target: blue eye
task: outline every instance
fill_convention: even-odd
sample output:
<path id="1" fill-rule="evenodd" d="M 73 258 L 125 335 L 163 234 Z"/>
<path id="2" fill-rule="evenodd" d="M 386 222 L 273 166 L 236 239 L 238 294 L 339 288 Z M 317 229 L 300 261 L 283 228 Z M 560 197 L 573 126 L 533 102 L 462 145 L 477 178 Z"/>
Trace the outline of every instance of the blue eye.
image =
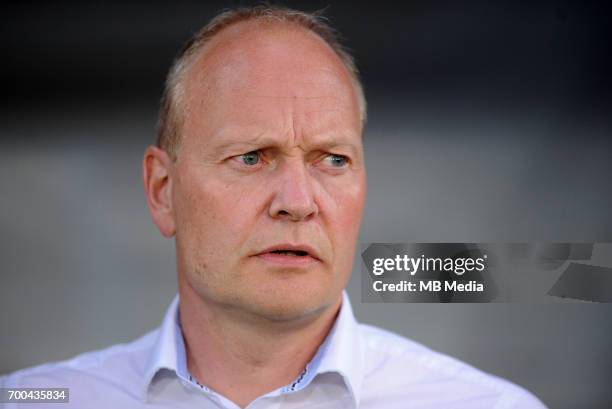
<path id="1" fill-rule="evenodd" d="M 256 165 L 259 161 L 260 160 L 259 153 L 256 151 L 253 151 L 240 155 L 240 158 L 243 163 L 250 166 Z"/>
<path id="2" fill-rule="evenodd" d="M 334 154 L 330 154 L 328 157 L 331 165 L 333 167 L 343 167 L 347 164 L 348 160 L 346 156 Z"/>

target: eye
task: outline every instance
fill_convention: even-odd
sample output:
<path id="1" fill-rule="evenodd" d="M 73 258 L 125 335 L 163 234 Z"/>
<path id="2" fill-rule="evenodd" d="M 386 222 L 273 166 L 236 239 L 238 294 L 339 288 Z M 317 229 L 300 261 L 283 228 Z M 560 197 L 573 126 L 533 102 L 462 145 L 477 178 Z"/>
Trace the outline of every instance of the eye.
<path id="1" fill-rule="evenodd" d="M 340 168 L 345 167 L 348 163 L 348 157 L 347 157 L 343 155 L 333 154 L 329 154 L 324 160 L 332 167 L 336 168 Z"/>
<path id="2" fill-rule="evenodd" d="M 240 155 L 236 156 L 240 161 L 246 165 L 251 166 L 256 165 L 260 160 L 260 155 L 258 151 L 253 151 Z"/>

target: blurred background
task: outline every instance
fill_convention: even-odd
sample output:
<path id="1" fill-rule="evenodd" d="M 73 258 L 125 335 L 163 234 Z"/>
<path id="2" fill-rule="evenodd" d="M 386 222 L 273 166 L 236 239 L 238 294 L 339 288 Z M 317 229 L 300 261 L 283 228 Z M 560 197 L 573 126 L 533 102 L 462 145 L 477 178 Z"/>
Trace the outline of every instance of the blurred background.
<path id="1" fill-rule="evenodd" d="M 329 1 L 283 2 L 289 6 L 311 11 L 327 7 L 326 14 L 345 37 L 361 71 L 369 104 L 369 121 L 364 135 L 369 186 L 360 242 L 612 242 L 612 80 L 610 6 L 603 2 L 551 1 L 420 1 L 396 3 L 380 1 L 366 3 Z M 141 185 L 140 162 L 145 146 L 154 142 L 157 109 L 165 75 L 175 53 L 190 35 L 221 9 L 253 2 L 9 2 L 2 5 L 1 75 L 4 79 L 0 113 L 0 374 L 136 338 L 158 326 L 176 290 L 173 241 L 162 239 L 149 217 Z M 612 305 L 588 303 L 512 305 L 365 304 L 360 301 L 361 261 L 357 258 L 348 291 L 359 320 L 395 331 L 528 388 L 552 408 L 612 408 Z"/>

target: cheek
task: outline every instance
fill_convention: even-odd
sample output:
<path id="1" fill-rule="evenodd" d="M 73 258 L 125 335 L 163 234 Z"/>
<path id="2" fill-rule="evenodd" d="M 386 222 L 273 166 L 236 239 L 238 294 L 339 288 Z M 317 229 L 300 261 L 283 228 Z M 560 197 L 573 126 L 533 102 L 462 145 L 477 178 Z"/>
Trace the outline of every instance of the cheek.
<path id="1" fill-rule="evenodd" d="M 210 177 L 201 177 L 197 175 L 189 175 L 181 179 L 181 184 L 176 191 L 177 215 L 177 236 L 185 236 L 185 243 L 193 243 L 201 249 L 206 248 L 218 254 L 222 254 L 235 249 L 227 249 L 222 252 L 222 248 L 233 247 L 249 234 L 251 227 L 249 221 L 254 220 L 254 207 L 252 197 L 243 189 L 238 189 L 230 184 L 222 183 Z"/>
<path id="2" fill-rule="evenodd" d="M 326 190 L 328 214 L 326 218 L 330 226 L 329 230 L 332 236 L 338 256 L 350 258 L 352 262 L 352 256 L 358 237 L 365 201 L 365 183 L 363 179 L 359 179 L 357 182 L 342 184 L 344 185 L 331 186 Z"/>
<path id="3" fill-rule="evenodd" d="M 340 205 L 339 210 L 335 216 L 332 229 L 336 233 L 335 236 L 337 246 L 341 246 L 344 251 L 348 248 L 353 248 L 358 238 L 361 219 L 362 209 L 361 202 L 356 200 L 352 202 L 350 200 L 346 200 Z"/>

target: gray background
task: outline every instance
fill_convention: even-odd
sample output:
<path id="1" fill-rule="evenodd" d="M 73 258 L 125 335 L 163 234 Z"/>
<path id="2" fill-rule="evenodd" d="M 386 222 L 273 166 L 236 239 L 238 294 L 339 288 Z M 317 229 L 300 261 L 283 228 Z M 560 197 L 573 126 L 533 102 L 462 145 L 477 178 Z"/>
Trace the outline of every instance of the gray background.
<path id="1" fill-rule="evenodd" d="M 421 2 L 393 10 L 392 4 L 360 5 L 333 2 L 327 13 L 345 35 L 363 73 L 371 115 L 364 137 L 368 175 L 368 196 L 360 242 L 595 242 L 612 241 L 610 97 L 607 9 L 598 3 L 534 2 L 526 7 L 508 2 Z M 232 2 L 203 5 L 191 2 L 110 4 L 60 2 L 53 5 L 22 3 L 2 6 L 4 40 L 2 72 L 5 82 L 0 131 L 0 373 L 131 340 L 158 325 L 176 290 L 173 241 L 162 239 L 149 218 L 141 185 L 140 162 L 144 147 L 153 141 L 157 106 L 165 71 L 181 43 L 216 11 Z M 612 408 L 612 305 L 585 303 L 510 305 L 361 304 L 360 261 L 357 257 L 348 291 L 359 319 L 397 332 L 528 388 L 552 408 Z M 313 11 L 328 2 L 287 3 Z"/>

